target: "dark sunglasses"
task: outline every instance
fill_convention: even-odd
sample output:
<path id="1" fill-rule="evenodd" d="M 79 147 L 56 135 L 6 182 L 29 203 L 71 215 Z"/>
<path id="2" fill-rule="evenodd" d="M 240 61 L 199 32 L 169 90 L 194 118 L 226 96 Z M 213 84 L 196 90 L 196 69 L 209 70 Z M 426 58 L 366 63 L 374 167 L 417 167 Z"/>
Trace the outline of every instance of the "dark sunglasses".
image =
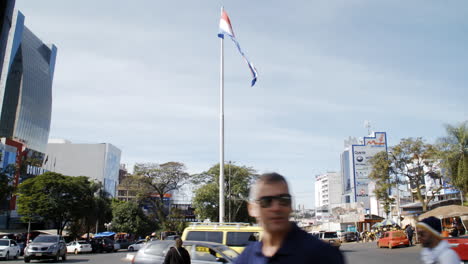
<path id="1" fill-rule="evenodd" d="M 273 200 L 277 200 L 280 206 L 288 207 L 291 206 L 292 198 L 290 194 L 279 194 L 281 195 L 273 196 L 263 196 L 256 200 L 262 208 L 267 208 L 271 207 Z"/>

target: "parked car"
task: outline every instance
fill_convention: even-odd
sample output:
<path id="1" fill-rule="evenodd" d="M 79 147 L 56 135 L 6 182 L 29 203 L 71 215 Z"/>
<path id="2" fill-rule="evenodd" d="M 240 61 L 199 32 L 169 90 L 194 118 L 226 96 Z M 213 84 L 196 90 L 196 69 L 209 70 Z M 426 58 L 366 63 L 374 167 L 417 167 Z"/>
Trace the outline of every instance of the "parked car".
<path id="1" fill-rule="evenodd" d="M 0 258 L 7 260 L 12 258 L 17 259 L 20 254 L 20 248 L 18 245 L 15 240 L 9 239 L 0 239 Z"/>
<path id="2" fill-rule="evenodd" d="M 345 242 L 345 236 L 346 232 L 342 230 L 338 231 L 337 230 L 338 239 L 339 239 L 341 243 Z"/>
<path id="3" fill-rule="evenodd" d="M 395 231 L 393 231 L 385 232 L 382 236 L 377 242 L 377 246 L 380 248 L 383 247 L 387 247 L 390 249 L 395 248 L 393 247 L 404 246 L 409 247 L 410 244 L 408 239 L 406 235 L 403 231 L 399 230 Z"/>
<path id="4" fill-rule="evenodd" d="M 136 251 L 140 249 L 145 245 L 146 241 L 147 240 L 139 240 L 139 241 L 135 243 L 128 246 L 128 251 Z"/>
<path id="5" fill-rule="evenodd" d="M 346 232 L 344 236 L 344 241 L 347 242 L 351 242 L 356 241 L 358 240 L 358 236 L 357 236 L 356 232 Z"/>
<path id="6" fill-rule="evenodd" d="M 24 262 L 28 263 L 32 260 L 45 259 L 52 259 L 57 261 L 61 258 L 64 262 L 66 259 L 66 252 L 67 254 L 66 244 L 62 236 L 56 235 L 38 235 L 25 249 L 24 258 Z"/>
<path id="7" fill-rule="evenodd" d="M 120 248 L 118 249 L 128 249 L 128 246 L 132 243 L 129 240 L 125 239 L 119 239 L 114 242 L 114 246 L 119 245 Z"/>
<path id="8" fill-rule="evenodd" d="M 215 264 L 224 263 L 231 263 L 239 254 L 230 248 L 222 244 L 218 243 L 199 241 L 185 241 L 183 246 L 189 253 L 191 257 L 191 264 L 207 264 L 211 263 Z M 174 241 L 166 240 L 160 240 L 158 241 L 150 241 L 141 249 L 137 253 L 132 260 L 132 264 L 162 264 L 169 249 L 174 246 Z"/>
<path id="9" fill-rule="evenodd" d="M 444 238 L 450 245 L 453 250 L 457 253 L 459 257 L 464 263 L 468 263 L 468 235 L 464 235 L 466 236 L 454 237 L 450 237 Z"/>
<path id="10" fill-rule="evenodd" d="M 92 249 L 91 244 L 90 244 L 85 241 L 74 241 L 67 244 L 67 253 L 72 253 L 76 254 L 81 253 L 92 252 Z"/>
<path id="11" fill-rule="evenodd" d="M 92 240 L 91 239 L 92 252 L 94 253 L 98 253 L 105 252 L 109 253 L 114 251 L 114 241 L 108 238 L 96 238 Z"/>
<path id="12" fill-rule="evenodd" d="M 341 246 L 341 242 L 338 236 L 337 232 L 320 232 L 315 236 L 317 237 L 323 241 L 331 245 L 339 248 Z"/>

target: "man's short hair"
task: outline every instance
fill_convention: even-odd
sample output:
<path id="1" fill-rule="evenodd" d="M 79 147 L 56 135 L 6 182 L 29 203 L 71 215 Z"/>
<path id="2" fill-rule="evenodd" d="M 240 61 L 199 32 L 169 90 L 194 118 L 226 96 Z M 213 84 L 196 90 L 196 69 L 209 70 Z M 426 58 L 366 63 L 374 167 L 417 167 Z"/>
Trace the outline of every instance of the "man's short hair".
<path id="1" fill-rule="evenodd" d="M 249 194 L 249 200 L 250 202 L 254 202 L 257 198 L 258 188 L 260 184 L 267 184 L 284 183 L 288 189 L 289 192 L 289 189 L 288 184 L 284 176 L 281 175 L 275 172 L 270 172 L 272 173 L 265 173 L 259 176 L 255 183 L 251 186 Z"/>

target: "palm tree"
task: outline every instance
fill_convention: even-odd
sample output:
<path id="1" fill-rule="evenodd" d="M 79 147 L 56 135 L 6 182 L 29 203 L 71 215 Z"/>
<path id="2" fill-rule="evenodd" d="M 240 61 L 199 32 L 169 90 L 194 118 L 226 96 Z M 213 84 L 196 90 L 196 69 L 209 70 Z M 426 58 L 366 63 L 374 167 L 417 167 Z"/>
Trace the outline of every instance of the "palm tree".
<path id="1" fill-rule="evenodd" d="M 439 146 L 441 151 L 440 151 L 443 161 L 443 165 L 452 181 L 453 185 L 462 191 L 466 195 L 468 192 L 468 121 L 464 121 L 457 126 L 446 125 L 447 136 L 441 139 Z"/>

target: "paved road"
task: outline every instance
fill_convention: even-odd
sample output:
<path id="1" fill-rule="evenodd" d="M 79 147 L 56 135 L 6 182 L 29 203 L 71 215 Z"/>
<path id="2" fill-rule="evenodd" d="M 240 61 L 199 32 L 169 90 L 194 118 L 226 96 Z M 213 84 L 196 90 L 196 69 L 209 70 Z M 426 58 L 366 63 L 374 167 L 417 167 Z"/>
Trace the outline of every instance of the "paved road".
<path id="1" fill-rule="evenodd" d="M 416 246 L 397 248 L 392 249 L 384 248 L 377 248 L 376 243 L 374 242 L 370 242 L 366 243 L 346 243 L 341 246 L 341 249 L 346 259 L 348 264 L 407 264 L 409 263 L 414 264 L 418 264 L 422 262 L 419 259 L 419 253 L 421 249 L 420 245 Z"/>
<path id="2" fill-rule="evenodd" d="M 399 248 L 391 249 L 383 248 L 381 249 L 377 248 L 375 242 L 371 242 L 367 243 L 344 243 L 341 247 L 348 264 L 417 264 L 421 263 L 419 257 L 420 246 L 415 246 L 407 248 Z M 66 263 L 84 263 L 107 264 L 121 263 L 120 264 L 131 263 L 126 258 L 128 252 L 120 251 L 116 253 L 89 254 L 75 255 L 68 255 Z M 0 261 L 0 264 L 15 264 L 24 263 L 21 256 L 19 260 Z M 54 263 L 51 261 L 42 261 L 39 263 Z M 33 261 L 30 263 L 38 263 L 38 261 Z"/>
<path id="3" fill-rule="evenodd" d="M 129 264 L 130 262 L 126 260 L 127 251 L 120 251 L 116 253 L 111 253 L 89 254 L 81 254 L 77 255 L 69 254 L 67 256 L 67 260 L 64 262 L 60 261 L 59 263 L 83 263 L 108 264 L 125 263 Z M 23 257 L 20 257 L 18 260 L 0 261 L 0 264 L 23 264 L 24 262 Z M 45 260 L 39 261 L 32 260 L 31 263 L 55 263 L 52 261 Z"/>

